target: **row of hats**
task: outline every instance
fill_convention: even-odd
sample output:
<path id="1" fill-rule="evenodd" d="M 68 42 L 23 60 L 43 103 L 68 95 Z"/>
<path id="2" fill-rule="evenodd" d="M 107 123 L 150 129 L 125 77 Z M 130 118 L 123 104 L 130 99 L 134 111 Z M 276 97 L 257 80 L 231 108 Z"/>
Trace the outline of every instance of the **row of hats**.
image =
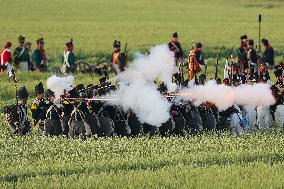
<path id="1" fill-rule="evenodd" d="M 39 38 L 36 40 L 37 44 L 44 44 L 43 36 L 41 34 L 40 38 Z M 25 37 L 21 35 L 18 37 L 19 44 L 20 43 L 24 43 L 25 41 Z"/>
<path id="2" fill-rule="evenodd" d="M 248 40 L 248 39 L 247 35 L 243 35 L 239 38 L 242 40 L 240 41 L 247 42 L 249 46 L 253 46 L 254 45 L 254 41 L 251 39 Z M 269 43 L 269 41 L 268 40 L 263 38 L 262 40 L 261 40 L 263 45 L 267 46 Z"/>

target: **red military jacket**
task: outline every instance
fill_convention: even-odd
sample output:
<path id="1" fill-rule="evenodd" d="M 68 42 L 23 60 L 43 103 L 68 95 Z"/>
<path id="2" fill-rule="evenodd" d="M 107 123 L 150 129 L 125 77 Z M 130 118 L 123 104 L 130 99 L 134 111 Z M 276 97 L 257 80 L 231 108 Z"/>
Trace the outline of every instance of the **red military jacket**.
<path id="1" fill-rule="evenodd" d="M 10 63 L 12 59 L 12 58 L 10 49 L 4 49 L 2 53 L 1 52 L 1 57 L 0 62 L 2 66 L 7 66 L 9 62 Z"/>

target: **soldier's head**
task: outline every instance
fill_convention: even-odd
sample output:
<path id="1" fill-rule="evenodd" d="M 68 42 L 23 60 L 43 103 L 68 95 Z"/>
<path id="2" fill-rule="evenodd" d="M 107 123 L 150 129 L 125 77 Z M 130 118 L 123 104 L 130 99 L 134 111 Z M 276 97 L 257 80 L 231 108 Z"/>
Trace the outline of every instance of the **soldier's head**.
<path id="1" fill-rule="evenodd" d="M 115 50 L 116 51 L 120 51 L 121 44 L 120 41 L 115 40 L 113 43 L 113 47 Z"/>
<path id="2" fill-rule="evenodd" d="M 177 42 L 178 40 L 178 33 L 176 32 L 174 32 L 172 36 L 172 42 Z"/>
<path id="3" fill-rule="evenodd" d="M 202 49 L 202 44 L 203 43 L 200 42 L 196 43 L 196 49 L 197 51 L 201 51 Z"/>
<path id="4" fill-rule="evenodd" d="M 40 38 L 36 40 L 37 46 L 38 49 L 42 49 L 44 47 L 44 43 L 43 38 Z"/>
<path id="5" fill-rule="evenodd" d="M 23 47 L 25 42 L 25 36 L 24 38 L 21 34 L 18 38 L 19 44 L 22 48 Z"/>
<path id="6" fill-rule="evenodd" d="M 46 99 L 50 101 L 50 102 L 54 102 L 55 97 L 55 93 L 49 89 L 48 88 L 45 94 Z"/>
<path id="7" fill-rule="evenodd" d="M 4 47 L 4 48 L 9 49 L 11 48 L 12 44 L 11 42 L 5 42 Z"/>
<path id="8" fill-rule="evenodd" d="M 264 47 L 270 46 L 269 45 L 269 41 L 266 39 L 262 39 L 262 43 Z"/>
<path id="9" fill-rule="evenodd" d="M 35 95 L 38 100 L 39 100 L 43 99 L 44 95 L 44 88 L 42 82 L 39 83 L 39 84 L 35 86 Z"/>
<path id="10" fill-rule="evenodd" d="M 31 47 L 32 47 L 32 43 L 31 42 L 27 42 L 24 44 L 25 48 L 27 48 L 30 52 L 32 50 Z"/>
<path id="11" fill-rule="evenodd" d="M 26 104 L 28 100 L 29 94 L 25 86 L 20 88 L 17 90 L 17 95 L 18 99 L 21 104 Z"/>
<path id="12" fill-rule="evenodd" d="M 283 81 L 283 70 L 280 68 L 278 68 L 278 69 L 274 71 L 275 76 L 277 79 L 277 81 Z"/>
<path id="13" fill-rule="evenodd" d="M 248 47 L 253 48 L 254 46 L 254 42 L 251 38 L 249 41 L 248 39 Z"/>
<path id="14" fill-rule="evenodd" d="M 228 78 L 226 78 L 223 80 L 223 84 L 229 86 L 230 86 L 230 82 Z"/>
<path id="15" fill-rule="evenodd" d="M 248 38 L 246 34 L 242 35 L 240 38 L 241 42 L 245 43 L 246 45 L 248 41 Z"/>
<path id="16" fill-rule="evenodd" d="M 70 39 L 70 41 L 66 42 L 66 49 L 69 51 L 73 51 L 73 47 L 74 47 L 73 43 L 73 39 Z"/>
<path id="17" fill-rule="evenodd" d="M 217 78 L 216 81 L 216 82 L 218 85 L 222 84 L 222 82 L 221 78 Z"/>

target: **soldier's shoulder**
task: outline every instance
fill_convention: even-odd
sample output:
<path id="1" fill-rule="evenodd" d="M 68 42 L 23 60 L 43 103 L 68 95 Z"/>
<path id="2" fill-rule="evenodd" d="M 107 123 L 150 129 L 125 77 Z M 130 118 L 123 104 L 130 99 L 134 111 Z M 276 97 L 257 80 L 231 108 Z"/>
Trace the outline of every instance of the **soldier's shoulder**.
<path id="1" fill-rule="evenodd" d="M 34 101 L 31 106 L 31 110 L 37 110 L 39 107 L 39 103 L 41 103 L 37 100 L 34 100 Z"/>

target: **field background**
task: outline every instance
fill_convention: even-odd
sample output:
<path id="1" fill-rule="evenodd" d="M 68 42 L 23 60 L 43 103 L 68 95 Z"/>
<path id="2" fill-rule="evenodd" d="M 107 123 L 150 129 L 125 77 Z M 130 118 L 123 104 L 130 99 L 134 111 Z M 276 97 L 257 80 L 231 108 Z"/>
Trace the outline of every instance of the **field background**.
<path id="1" fill-rule="evenodd" d="M 84 141 L 59 138 L 43 138 L 34 133 L 30 136 L 12 139 L 8 134 L 3 113 L 0 114 L 0 188 L 146 188 L 284 188 L 284 144 L 283 129 L 276 128 L 265 131 L 254 132 L 238 137 L 227 134 L 217 134 L 207 133 L 196 136 L 162 138 L 158 137 L 91 139 Z M 170 1 L 166 0 L 123 0 L 119 1 L 77 0 L 15 0 L 0 2 L 0 13 L 1 19 L 0 44 L 8 40 L 13 41 L 13 49 L 17 43 L 17 37 L 21 34 L 34 43 L 42 32 L 44 36 L 47 53 L 51 66 L 59 66 L 59 59 L 65 47 L 65 42 L 70 38 L 74 38 L 75 50 L 78 58 L 93 63 L 101 59 L 109 59 L 112 51 L 112 43 L 114 39 L 122 40 L 122 45 L 127 41 L 131 57 L 136 51 L 147 51 L 153 45 L 168 42 L 173 32 L 178 31 L 183 48 L 188 51 L 193 40 L 204 42 L 204 51 L 209 63 L 209 77 L 213 75 L 215 58 L 217 53 L 224 57 L 231 55 L 239 43 L 239 36 L 245 33 L 257 42 L 258 34 L 258 14 L 263 14 L 262 31 L 262 36 L 270 40 L 277 53 L 276 61 L 282 60 L 281 52 L 284 48 L 283 42 L 284 26 L 284 1 L 278 0 L 254 0 L 250 1 L 216 0 L 191 1 L 187 0 Z M 26 85 L 31 95 L 29 106 L 32 102 L 34 87 L 39 81 L 45 81 L 52 73 L 26 73 L 17 75 L 21 86 Z M 0 75 L 0 110 L 7 104 L 14 102 L 14 87 L 11 81 L 4 75 Z M 80 83 L 87 84 L 97 82 L 97 75 L 76 74 L 75 78 L 76 84 Z M 223 74 L 220 68 L 218 74 Z"/>

